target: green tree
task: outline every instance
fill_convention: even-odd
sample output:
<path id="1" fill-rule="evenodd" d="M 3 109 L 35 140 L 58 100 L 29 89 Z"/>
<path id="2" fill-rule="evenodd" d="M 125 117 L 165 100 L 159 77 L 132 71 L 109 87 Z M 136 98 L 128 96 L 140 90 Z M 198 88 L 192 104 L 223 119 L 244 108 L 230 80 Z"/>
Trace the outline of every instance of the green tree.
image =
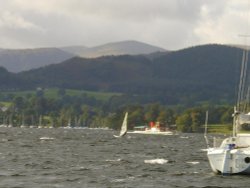
<path id="1" fill-rule="evenodd" d="M 149 105 L 147 108 L 146 106 L 146 111 L 144 117 L 145 115 L 145 121 L 146 119 L 147 123 L 152 121 L 156 121 L 160 111 L 160 105 L 158 104 L 153 104 Z"/>
<path id="2" fill-rule="evenodd" d="M 160 111 L 156 120 L 157 121 L 161 122 L 162 123 L 166 124 L 167 120 L 167 114 L 166 110 L 160 110 Z"/>
<path id="3" fill-rule="evenodd" d="M 166 117 L 167 125 L 169 126 L 174 125 L 176 120 L 176 115 L 174 111 L 174 110 L 171 109 L 167 109 L 166 111 L 166 115 L 167 119 Z"/>
<path id="4" fill-rule="evenodd" d="M 87 105 L 82 105 L 81 109 L 82 113 L 81 115 L 81 119 L 83 123 L 83 126 L 88 126 L 90 122 L 91 118 L 91 108 Z"/>
<path id="5" fill-rule="evenodd" d="M 24 108 L 26 103 L 28 103 L 23 99 L 25 98 L 18 96 L 20 97 L 14 97 L 13 102 L 14 107 L 18 110 L 20 110 Z"/>
<path id="6" fill-rule="evenodd" d="M 192 132 L 199 132 L 200 130 L 201 125 L 205 123 L 203 122 L 204 118 L 203 117 L 204 113 L 199 109 L 196 109 L 192 110 L 190 114 L 192 123 L 191 128 L 192 126 Z"/>
<path id="7" fill-rule="evenodd" d="M 140 125 L 145 124 L 144 117 L 144 111 L 142 110 L 144 110 L 141 106 L 137 105 L 139 106 L 134 106 L 132 110 L 131 107 L 129 111 L 128 122 L 128 129 L 132 129 L 136 126 Z"/>
<path id="8" fill-rule="evenodd" d="M 176 120 L 177 130 L 183 132 L 192 132 L 192 126 L 191 128 L 192 122 L 192 121 L 191 117 L 189 113 L 184 113 L 184 114 L 178 117 L 177 118 Z"/>
<path id="9" fill-rule="evenodd" d="M 36 92 L 36 96 L 39 97 L 44 97 L 44 90 L 42 88 L 38 88 Z"/>
<path id="10" fill-rule="evenodd" d="M 220 119 L 220 122 L 223 124 L 231 124 L 233 120 L 232 116 L 233 112 L 233 109 L 231 108 L 227 108 L 229 109 L 225 111 L 222 115 Z"/>

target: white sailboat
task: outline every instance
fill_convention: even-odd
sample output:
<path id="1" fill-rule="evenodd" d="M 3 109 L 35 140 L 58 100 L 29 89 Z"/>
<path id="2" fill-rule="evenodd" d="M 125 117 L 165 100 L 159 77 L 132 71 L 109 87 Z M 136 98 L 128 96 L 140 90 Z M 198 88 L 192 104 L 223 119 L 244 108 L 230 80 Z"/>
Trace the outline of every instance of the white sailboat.
<path id="1" fill-rule="evenodd" d="M 127 131 L 127 124 L 128 112 L 126 112 L 125 115 L 121 128 L 120 133 L 119 135 L 114 135 L 114 137 L 121 137 L 126 135 Z"/>
<path id="2" fill-rule="evenodd" d="M 249 92 L 249 85 L 246 89 L 247 82 L 246 84 L 247 78 L 247 72 L 248 50 L 243 50 L 243 54 L 240 80 L 238 96 L 237 104 L 234 109 L 233 118 L 233 135 L 223 140 L 220 146 L 216 146 L 210 147 L 208 145 L 207 153 L 208 159 L 213 172 L 225 175 L 240 174 L 250 174 L 250 134 L 244 134 L 240 133 L 240 128 L 241 130 L 242 125 L 250 125 L 250 117 L 249 108 L 247 108 L 246 101 L 247 101 L 246 97 Z M 216 140 L 213 141 L 216 143 Z"/>

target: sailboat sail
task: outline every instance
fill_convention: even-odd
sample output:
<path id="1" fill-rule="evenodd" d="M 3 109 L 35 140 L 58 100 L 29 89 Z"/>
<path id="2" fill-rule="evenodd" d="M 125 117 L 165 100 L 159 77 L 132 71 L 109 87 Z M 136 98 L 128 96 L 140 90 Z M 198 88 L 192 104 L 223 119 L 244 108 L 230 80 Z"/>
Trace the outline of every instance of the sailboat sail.
<path id="1" fill-rule="evenodd" d="M 121 137 L 124 136 L 127 132 L 127 122 L 128 112 L 126 112 L 123 122 L 121 128 L 119 136 L 115 135 L 113 136 L 117 137 Z"/>
<path id="2" fill-rule="evenodd" d="M 120 136 L 124 136 L 127 132 L 127 119 L 128 113 L 126 112 L 123 122 L 120 133 Z"/>

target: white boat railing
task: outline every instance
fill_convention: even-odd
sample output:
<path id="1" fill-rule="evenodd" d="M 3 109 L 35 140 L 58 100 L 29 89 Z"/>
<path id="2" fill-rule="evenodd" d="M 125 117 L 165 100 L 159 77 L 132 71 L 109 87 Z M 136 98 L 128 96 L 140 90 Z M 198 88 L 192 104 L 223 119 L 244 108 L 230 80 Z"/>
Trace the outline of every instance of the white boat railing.
<path id="1" fill-rule="evenodd" d="M 224 140 L 226 139 L 224 138 L 213 137 L 213 148 L 219 148 Z"/>

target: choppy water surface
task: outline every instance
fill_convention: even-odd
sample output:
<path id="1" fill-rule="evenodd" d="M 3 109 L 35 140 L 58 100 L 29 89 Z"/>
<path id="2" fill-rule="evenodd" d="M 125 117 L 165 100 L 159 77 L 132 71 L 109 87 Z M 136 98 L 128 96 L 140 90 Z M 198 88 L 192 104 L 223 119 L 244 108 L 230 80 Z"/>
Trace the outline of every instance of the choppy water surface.
<path id="1" fill-rule="evenodd" d="M 155 187 L 160 188 L 167 187 L 207 187 L 249 187 L 250 176 L 227 176 L 225 177 L 213 174 L 207 160 L 206 154 L 202 149 L 206 148 L 204 139 L 202 134 L 191 134 L 167 136 L 157 135 L 151 135 L 129 134 L 122 138 L 113 138 L 114 131 L 106 130 L 74 129 L 56 129 L 0 128 L 0 187 L 7 188 L 52 188 L 56 187 L 71 188 L 130 188 L 148 188 Z"/>

